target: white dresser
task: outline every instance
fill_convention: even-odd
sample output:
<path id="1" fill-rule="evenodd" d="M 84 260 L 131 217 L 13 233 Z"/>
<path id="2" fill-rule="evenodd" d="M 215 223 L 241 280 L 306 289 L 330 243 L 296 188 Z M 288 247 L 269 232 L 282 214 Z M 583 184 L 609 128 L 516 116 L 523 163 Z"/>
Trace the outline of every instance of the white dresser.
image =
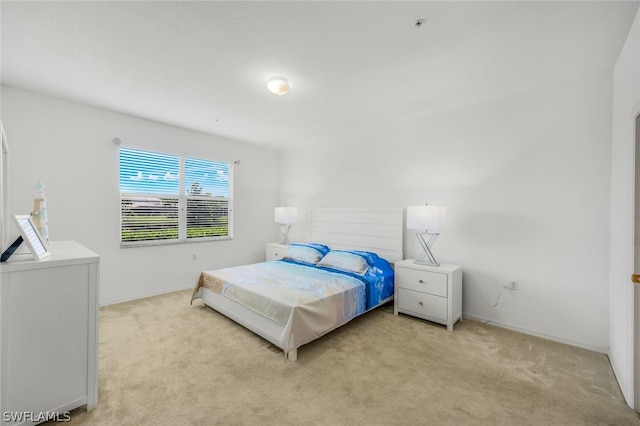
<path id="1" fill-rule="evenodd" d="M 417 264 L 411 259 L 395 262 L 394 299 L 394 314 L 403 313 L 446 325 L 449 331 L 453 330 L 453 325 L 462 315 L 462 267 L 457 265 L 443 264 L 437 267 Z"/>
<path id="2" fill-rule="evenodd" d="M 268 243 L 266 246 L 266 261 L 273 261 L 282 259 L 287 250 L 289 245 L 278 243 Z"/>
<path id="3" fill-rule="evenodd" d="M 50 242 L 51 256 L 37 262 L 30 254 L 14 254 L 8 262 L 0 264 L 0 410 L 2 425 L 24 424 L 29 425 L 42 422 L 42 413 L 58 412 L 62 414 L 82 405 L 91 410 L 97 403 L 98 369 L 98 302 L 99 256 L 74 241 Z M 66 419 L 61 415 L 58 420 Z"/>

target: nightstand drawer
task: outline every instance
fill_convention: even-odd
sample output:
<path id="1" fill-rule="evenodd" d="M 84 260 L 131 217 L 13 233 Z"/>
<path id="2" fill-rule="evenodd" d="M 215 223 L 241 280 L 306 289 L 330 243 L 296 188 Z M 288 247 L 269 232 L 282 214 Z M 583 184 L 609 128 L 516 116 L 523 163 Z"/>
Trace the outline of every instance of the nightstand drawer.
<path id="1" fill-rule="evenodd" d="M 396 272 L 396 285 L 400 287 L 443 297 L 447 297 L 447 274 L 434 273 L 432 272 L 427 273 L 424 271 L 406 268 L 399 268 Z"/>
<path id="2" fill-rule="evenodd" d="M 287 246 L 277 246 L 267 245 L 266 250 L 266 260 L 269 261 L 273 261 L 282 259 L 285 254 L 287 250 Z"/>
<path id="3" fill-rule="evenodd" d="M 447 299 L 443 297 L 435 296 L 402 288 L 399 288 L 397 301 L 399 310 L 404 311 L 410 311 L 417 314 L 434 318 L 443 321 L 447 321 Z"/>

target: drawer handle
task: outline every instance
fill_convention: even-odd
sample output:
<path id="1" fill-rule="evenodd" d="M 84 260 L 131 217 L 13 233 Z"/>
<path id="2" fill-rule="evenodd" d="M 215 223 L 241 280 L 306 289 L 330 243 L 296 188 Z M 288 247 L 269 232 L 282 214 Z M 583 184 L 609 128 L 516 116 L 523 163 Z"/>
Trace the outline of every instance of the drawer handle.
<path id="1" fill-rule="evenodd" d="M 421 284 L 425 283 L 424 282 L 421 278 L 418 282 Z"/>
<path id="2" fill-rule="evenodd" d="M 421 306 L 423 306 L 423 302 L 421 301 L 417 303 Z"/>

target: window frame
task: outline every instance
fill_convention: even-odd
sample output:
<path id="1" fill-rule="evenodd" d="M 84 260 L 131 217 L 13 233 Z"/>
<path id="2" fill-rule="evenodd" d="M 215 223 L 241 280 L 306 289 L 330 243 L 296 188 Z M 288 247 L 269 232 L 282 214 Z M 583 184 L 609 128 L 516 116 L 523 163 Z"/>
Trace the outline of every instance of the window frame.
<path id="1" fill-rule="evenodd" d="M 180 153 L 175 153 L 131 146 L 118 146 L 118 186 L 120 202 L 119 207 L 119 240 L 120 248 L 142 247 L 220 241 L 233 240 L 234 219 L 233 196 L 234 162 L 218 160 Z M 137 198 L 144 198 L 177 199 L 178 217 L 177 225 L 178 231 L 178 238 L 132 241 L 123 241 L 123 199 L 128 198 Z M 139 151 L 148 154 L 155 154 L 176 157 L 179 162 L 179 171 L 178 175 L 179 185 L 178 194 L 167 194 L 151 192 L 122 192 L 121 181 L 121 172 L 122 168 L 121 153 L 122 149 Z M 189 200 L 214 200 L 216 199 L 226 200 L 227 206 L 227 234 L 222 236 L 188 237 L 188 208 Z M 227 187 L 228 193 L 227 197 L 213 197 L 198 195 L 189 195 L 186 183 L 185 163 L 187 159 L 192 160 L 224 164 L 227 169 Z M 174 228 L 163 228 L 169 230 Z"/>

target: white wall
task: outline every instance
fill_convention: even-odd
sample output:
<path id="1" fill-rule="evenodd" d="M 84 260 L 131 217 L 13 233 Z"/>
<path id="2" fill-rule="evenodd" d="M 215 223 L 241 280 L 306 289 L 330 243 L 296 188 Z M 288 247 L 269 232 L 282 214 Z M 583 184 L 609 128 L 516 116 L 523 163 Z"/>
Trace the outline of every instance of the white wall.
<path id="1" fill-rule="evenodd" d="M 266 242 L 275 241 L 278 229 L 273 222 L 273 209 L 277 204 L 278 152 L 204 134 L 8 87 L 2 86 L 2 117 L 10 147 L 9 182 L 9 196 L 10 214 L 29 213 L 32 207 L 33 187 L 39 177 L 45 183 L 48 205 L 49 231 L 51 240 L 76 240 L 101 255 L 100 303 L 107 304 L 193 286 L 201 270 L 264 260 Z M 119 231 L 118 149 L 111 141 L 117 136 L 124 145 L 227 161 L 241 160 L 241 164 L 234 169 L 234 240 L 138 248 L 119 248 Z M 198 260 L 191 260 L 195 253 Z"/>
<path id="2" fill-rule="evenodd" d="M 434 253 L 439 262 L 461 264 L 464 268 L 463 312 L 466 316 L 605 352 L 608 344 L 608 244 L 611 119 L 611 76 L 607 74 L 548 87 L 542 90 L 426 116 L 411 117 L 400 123 L 373 123 L 359 134 L 318 146 L 283 151 L 281 157 L 281 202 L 301 208 L 303 214 L 311 207 L 407 206 L 427 203 L 447 206 L 446 227 L 434 248 Z M 414 235 L 405 235 L 405 257 L 416 257 L 420 250 Z M 493 308 L 502 286 L 513 280 L 519 281 L 520 291 L 502 294 L 498 306 Z M 292 240 L 305 238 L 306 230 L 302 222 L 291 229 Z"/>
<path id="3" fill-rule="evenodd" d="M 613 75 L 612 167 L 611 189 L 610 290 L 609 314 L 610 344 L 609 357 L 622 391 L 629 405 L 634 407 L 633 350 L 634 323 L 633 319 L 634 299 L 634 289 L 630 279 L 634 266 L 633 252 L 634 238 L 634 183 L 635 169 L 634 156 L 635 144 L 634 129 L 635 115 L 640 114 L 640 12 L 638 12 L 625 44 L 616 63 Z"/>

